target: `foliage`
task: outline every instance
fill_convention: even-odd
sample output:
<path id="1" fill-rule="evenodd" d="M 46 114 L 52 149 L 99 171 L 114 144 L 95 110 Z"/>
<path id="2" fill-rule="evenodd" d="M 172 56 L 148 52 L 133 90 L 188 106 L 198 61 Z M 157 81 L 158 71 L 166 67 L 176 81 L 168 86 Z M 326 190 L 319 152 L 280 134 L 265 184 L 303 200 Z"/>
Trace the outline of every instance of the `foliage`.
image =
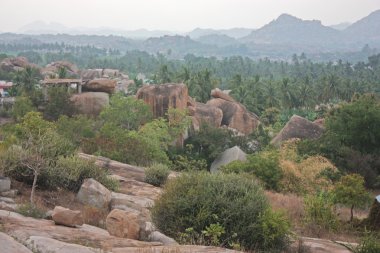
<path id="1" fill-rule="evenodd" d="M 56 120 L 62 115 L 71 116 L 75 113 L 75 109 L 74 105 L 71 101 L 70 99 L 70 95 L 65 87 L 52 87 L 48 89 L 48 101 L 44 109 L 44 117 L 47 119 L 52 120 Z"/>
<path id="2" fill-rule="evenodd" d="M 155 186 L 161 186 L 165 184 L 169 175 L 170 171 L 167 165 L 155 163 L 149 167 L 145 169 L 145 182 L 151 184 Z"/>
<path id="3" fill-rule="evenodd" d="M 359 244 L 355 249 L 354 252 L 357 253 L 376 253 L 380 252 L 380 242 L 379 238 L 375 234 L 368 232 L 366 232 Z"/>
<path id="4" fill-rule="evenodd" d="M 262 181 L 267 189 L 279 190 L 279 182 L 282 178 L 282 174 L 281 170 L 279 166 L 279 152 L 276 150 L 270 150 L 266 151 L 262 151 L 257 154 L 249 155 L 247 158 L 247 162 L 235 161 L 223 167 L 222 171 L 227 173 L 231 172 L 238 173 L 244 172 L 253 174 Z"/>
<path id="5" fill-rule="evenodd" d="M 184 148 L 179 150 L 179 149 L 170 148 L 168 154 L 171 161 L 171 169 L 177 171 L 197 171 L 207 170 L 207 162 L 203 159 L 199 159 L 193 158 L 192 153 L 193 147 L 191 144 L 187 144 Z"/>
<path id="6" fill-rule="evenodd" d="M 249 153 L 251 152 L 249 143 L 250 137 L 248 136 L 240 136 L 236 135 L 230 130 L 223 128 L 216 128 L 206 124 L 202 124 L 199 131 L 185 141 L 185 144 L 191 144 L 193 148 L 189 151 L 188 156 L 194 159 L 199 160 L 206 160 L 209 167 L 216 157 L 225 150 L 234 146 L 238 146 L 244 151 Z"/>
<path id="7" fill-rule="evenodd" d="M 19 205 L 19 207 L 15 211 L 22 215 L 27 217 L 31 217 L 35 218 L 40 219 L 45 217 L 45 212 L 36 206 L 29 203 L 24 203 L 26 204 Z"/>
<path id="8" fill-rule="evenodd" d="M 124 97 L 121 93 L 117 93 L 111 97 L 110 101 L 110 105 L 108 106 L 101 112 L 100 117 L 104 122 L 115 124 L 116 126 L 124 128 L 130 130 L 136 130 L 142 125 L 146 123 L 152 119 L 152 114 L 151 110 L 148 105 L 144 102 L 133 97 Z"/>
<path id="9" fill-rule="evenodd" d="M 264 244 L 262 240 L 263 229 L 268 228 L 272 229 L 275 234 L 282 238 L 286 236 L 288 232 L 283 233 L 274 226 L 264 225 L 263 220 L 259 218 L 269 207 L 267 201 L 259 184 L 249 177 L 230 174 L 188 173 L 170 181 L 166 184 L 164 193 L 153 208 L 152 213 L 152 217 L 154 222 L 162 232 L 172 237 L 179 238 L 190 234 L 189 238 L 191 238 L 198 243 L 202 243 L 202 237 L 207 234 L 208 240 L 203 241 L 203 243 L 210 244 L 214 244 L 218 242 L 220 246 L 229 246 L 239 244 L 246 249 L 262 249 L 266 247 L 272 247 L 280 248 L 285 245 L 272 245 L 268 237 L 268 244 Z"/>
<path id="10" fill-rule="evenodd" d="M 340 180 L 336 185 L 334 190 L 335 200 L 337 202 L 351 207 L 351 215 L 350 220 L 352 223 L 353 217 L 353 209 L 356 207 L 362 207 L 369 203 L 371 198 L 369 194 L 366 190 L 364 186 L 364 178 L 357 174 L 352 174 L 343 176 Z"/>
<path id="11" fill-rule="evenodd" d="M 33 105 L 31 100 L 27 97 L 20 96 L 16 98 L 15 103 L 13 106 L 12 111 L 12 115 L 13 117 L 16 121 L 20 121 L 28 112 L 35 111 L 36 109 Z"/>
<path id="12" fill-rule="evenodd" d="M 53 188 L 60 187 L 76 192 L 78 191 L 83 182 L 87 178 L 92 178 L 96 180 L 110 190 L 114 191 L 118 189 L 118 182 L 114 179 L 110 178 L 107 170 L 100 167 L 95 164 L 95 161 L 91 161 L 85 160 L 81 158 L 76 155 L 72 155 L 66 157 L 62 156 L 58 158 L 54 167 L 49 168 L 48 173 L 48 178 L 49 186 Z"/>
<path id="13" fill-rule="evenodd" d="M 336 214 L 332 195 L 328 193 L 324 192 L 320 192 L 319 194 L 315 195 L 307 195 L 304 199 L 304 205 L 305 209 L 304 222 L 313 229 L 319 234 L 321 232 L 325 230 L 332 231 L 337 230 L 339 226 L 339 222 Z"/>

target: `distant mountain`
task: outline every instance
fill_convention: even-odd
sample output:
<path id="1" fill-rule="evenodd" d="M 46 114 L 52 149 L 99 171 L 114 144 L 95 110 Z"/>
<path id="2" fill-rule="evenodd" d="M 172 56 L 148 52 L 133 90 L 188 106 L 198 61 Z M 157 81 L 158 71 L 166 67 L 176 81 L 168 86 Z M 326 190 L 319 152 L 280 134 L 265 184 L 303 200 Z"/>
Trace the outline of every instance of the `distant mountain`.
<path id="1" fill-rule="evenodd" d="M 323 26 L 320 21 L 314 20 L 303 20 L 287 14 L 282 14 L 280 17 L 259 29 L 254 31 L 249 35 L 240 40 L 244 42 L 259 44 L 280 44 L 285 45 L 289 44 L 294 45 L 316 45 L 320 46 L 326 44 L 330 44 L 334 42 L 338 39 L 339 31 L 329 27 Z"/>
<path id="2" fill-rule="evenodd" d="M 332 25 L 330 25 L 331 28 L 342 31 L 343 30 L 344 30 L 352 24 L 353 23 L 347 22 L 343 22 L 338 24 Z"/>
<path id="3" fill-rule="evenodd" d="M 245 28 L 241 28 L 221 29 L 207 29 L 197 28 L 185 34 L 191 38 L 194 39 L 198 39 L 201 37 L 209 35 L 225 35 L 236 39 L 244 37 L 250 34 L 254 29 Z"/>
<path id="4" fill-rule="evenodd" d="M 380 10 L 378 10 L 365 17 L 354 23 L 347 28 L 343 31 L 345 38 L 353 42 L 361 44 L 365 43 L 374 46 L 380 46 Z"/>
<path id="5" fill-rule="evenodd" d="M 235 39 L 226 35 L 220 34 L 209 34 L 211 35 L 206 35 L 199 37 L 199 38 L 195 40 L 204 44 L 213 45 L 215 45 L 219 47 L 223 47 L 233 45 L 239 44 L 239 42 Z"/>

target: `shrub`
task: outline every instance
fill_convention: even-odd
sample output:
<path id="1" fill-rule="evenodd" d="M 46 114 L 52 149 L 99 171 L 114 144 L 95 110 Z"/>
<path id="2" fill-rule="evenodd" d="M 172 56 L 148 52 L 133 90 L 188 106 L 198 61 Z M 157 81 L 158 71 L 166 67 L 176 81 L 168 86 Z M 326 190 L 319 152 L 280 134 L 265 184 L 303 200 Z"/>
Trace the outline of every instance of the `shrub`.
<path id="1" fill-rule="evenodd" d="M 145 182 L 146 182 L 155 186 L 160 186 L 164 185 L 167 179 L 170 172 L 170 171 L 167 165 L 155 163 L 156 164 L 154 164 L 145 170 Z"/>
<path id="2" fill-rule="evenodd" d="M 76 109 L 73 103 L 70 99 L 70 95 L 67 90 L 66 88 L 60 87 L 51 87 L 48 91 L 49 98 L 47 103 L 44 109 L 44 117 L 50 120 L 56 120 L 62 115 L 71 116 L 75 113 L 75 109 Z"/>
<path id="3" fill-rule="evenodd" d="M 26 203 L 19 206 L 16 210 L 16 212 L 20 213 L 20 214 L 28 217 L 39 218 L 44 218 L 45 214 L 45 212 L 37 207 L 37 206 L 30 203 Z"/>
<path id="4" fill-rule="evenodd" d="M 27 97 L 17 97 L 12 109 L 12 115 L 15 120 L 20 121 L 28 112 L 35 111 L 36 109 L 33 105 L 31 100 Z"/>
<path id="5" fill-rule="evenodd" d="M 211 174 L 202 172 L 184 174 L 179 177 L 168 182 L 165 187 L 165 191 L 152 210 L 153 221 L 162 232 L 179 240 L 184 238 L 196 243 L 213 244 L 218 241 L 220 246 L 240 245 L 247 249 L 263 249 L 270 247 L 280 248 L 285 245 L 279 244 L 273 245 L 272 242 L 279 242 L 287 236 L 288 231 L 283 227 L 279 228 L 274 226 L 269 220 L 278 218 L 270 217 L 265 214 L 269 206 L 262 189 L 257 182 L 249 177 L 222 173 Z M 276 235 L 275 239 L 266 238 L 266 243 L 262 240 L 265 229 Z"/>
<path id="6" fill-rule="evenodd" d="M 316 195 L 309 195 L 304 198 L 305 217 L 304 218 L 305 223 L 311 227 L 315 232 L 319 233 L 324 230 L 333 231 L 337 229 L 339 224 L 338 223 L 338 219 L 336 214 L 332 195 L 324 192 L 322 192 Z"/>
<path id="7" fill-rule="evenodd" d="M 269 189 L 278 190 L 278 184 L 282 177 L 282 173 L 279 164 L 279 153 L 275 150 L 270 150 L 268 151 L 263 151 L 257 154 L 251 155 L 247 157 L 247 162 L 235 161 L 223 167 L 222 170 L 224 172 L 229 172 L 240 173 L 238 172 L 252 173 L 259 179 L 264 183 L 265 187 Z"/>
<path id="8" fill-rule="evenodd" d="M 115 179 L 110 178 L 108 172 L 104 169 L 96 165 L 94 161 L 90 161 L 82 159 L 76 155 L 66 157 L 60 156 L 57 161 L 55 166 L 49 169 L 48 176 L 49 185 L 52 187 L 61 187 L 75 192 L 78 191 L 83 182 L 87 178 L 92 178 L 96 180 L 110 190 L 115 191 L 118 187 L 118 183 Z"/>
<path id="9" fill-rule="evenodd" d="M 366 232 L 365 236 L 361 239 L 360 243 L 354 251 L 356 253 L 376 253 L 380 252 L 380 238 L 372 233 Z"/>

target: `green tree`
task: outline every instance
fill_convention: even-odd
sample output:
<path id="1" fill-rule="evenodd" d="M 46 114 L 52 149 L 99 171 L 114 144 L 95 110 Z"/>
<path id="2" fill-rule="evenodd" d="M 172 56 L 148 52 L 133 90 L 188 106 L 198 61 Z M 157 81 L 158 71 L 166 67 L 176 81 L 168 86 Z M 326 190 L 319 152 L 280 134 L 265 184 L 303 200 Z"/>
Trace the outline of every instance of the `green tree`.
<path id="1" fill-rule="evenodd" d="M 51 87 L 48 91 L 48 101 L 45 107 L 44 112 L 44 117 L 50 120 L 57 120 L 61 115 L 72 116 L 75 112 L 75 107 L 73 103 L 70 99 L 70 95 L 65 87 Z"/>
<path id="2" fill-rule="evenodd" d="M 350 222 L 354 221 L 353 220 L 354 213 L 353 211 L 355 207 L 362 207 L 370 202 L 370 195 L 366 190 L 364 186 L 364 178 L 357 174 L 351 174 L 342 177 L 335 187 L 334 191 L 335 197 L 335 202 L 350 206 L 351 210 Z"/>

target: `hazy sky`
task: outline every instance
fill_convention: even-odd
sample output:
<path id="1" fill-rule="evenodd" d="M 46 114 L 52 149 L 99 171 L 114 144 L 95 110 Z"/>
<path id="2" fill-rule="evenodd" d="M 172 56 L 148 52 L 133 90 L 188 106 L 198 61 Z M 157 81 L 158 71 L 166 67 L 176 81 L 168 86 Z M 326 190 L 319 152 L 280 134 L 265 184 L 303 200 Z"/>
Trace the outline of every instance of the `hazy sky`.
<path id="1" fill-rule="evenodd" d="M 69 27 L 108 27 L 126 30 L 136 29 L 140 28 L 185 31 L 198 27 L 207 28 L 225 28 L 238 27 L 257 28 L 271 21 L 281 14 L 286 13 L 305 19 L 320 19 L 324 25 L 329 25 L 347 21 L 353 22 L 380 8 L 380 0 L 0 0 L 0 31 L 15 31 L 24 25 L 37 20 L 48 22 L 57 22 Z"/>

